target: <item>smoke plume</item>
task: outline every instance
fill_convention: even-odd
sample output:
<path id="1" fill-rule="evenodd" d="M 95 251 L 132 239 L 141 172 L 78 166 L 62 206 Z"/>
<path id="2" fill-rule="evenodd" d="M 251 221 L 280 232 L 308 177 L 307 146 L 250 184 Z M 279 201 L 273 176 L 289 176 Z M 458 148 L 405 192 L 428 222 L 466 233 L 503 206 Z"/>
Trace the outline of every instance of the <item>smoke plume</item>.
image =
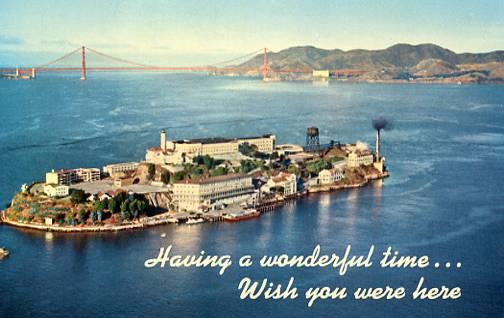
<path id="1" fill-rule="evenodd" d="M 372 122 L 373 128 L 376 130 L 380 130 L 385 129 L 383 130 L 388 130 L 392 129 L 392 123 L 386 119 L 382 118 L 377 118 L 379 119 L 373 119 Z"/>

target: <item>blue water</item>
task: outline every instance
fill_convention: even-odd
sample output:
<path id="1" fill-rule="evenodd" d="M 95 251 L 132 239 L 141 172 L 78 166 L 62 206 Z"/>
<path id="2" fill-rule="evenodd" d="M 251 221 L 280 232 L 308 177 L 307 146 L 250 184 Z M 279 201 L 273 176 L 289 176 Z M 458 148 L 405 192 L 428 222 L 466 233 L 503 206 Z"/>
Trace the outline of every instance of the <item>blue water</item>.
<path id="1" fill-rule="evenodd" d="M 250 221 L 233 224 L 205 224 L 194 226 L 162 226 L 142 231 L 111 234 L 64 234 L 35 232 L 0 226 L 0 246 L 7 246 L 13 254 L 0 263 L 0 317 L 203 317 L 271 316 L 278 317 L 500 317 L 504 314 L 504 197 L 502 193 L 504 172 L 504 86 L 400 85 L 330 83 L 327 87 L 305 83 L 265 83 L 251 79 L 210 77 L 191 74 L 133 74 L 91 74 L 88 81 L 80 82 L 77 75 L 43 75 L 34 81 L 0 81 L 0 203 L 4 206 L 22 183 L 43 179 L 45 171 L 54 168 L 87 166 L 100 167 L 107 163 L 142 159 L 147 147 L 157 145 L 160 128 L 167 128 L 170 136 L 177 138 L 216 136 L 234 136 L 275 133 L 279 143 L 303 143 L 305 128 L 314 124 L 320 128 L 322 143 L 330 140 L 375 142 L 370 120 L 381 115 L 394 121 L 394 129 L 383 133 L 383 153 L 387 160 L 392 177 L 362 189 L 312 196 Z M 432 262 L 462 262 L 462 267 L 393 270 L 376 268 L 351 270 L 341 278 L 334 269 L 262 269 L 255 265 L 248 269 L 230 268 L 220 277 L 215 269 L 144 269 L 144 260 L 156 256 L 159 248 L 171 244 L 178 254 L 197 254 L 202 249 L 211 254 L 232 254 L 235 258 L 246 253 L 255 256 L 278 253 L 310 254 L 316 244 L 321 244 L 323 253 L 341 253 L 348 243 L 356 253 L 365 253 L 371 244 L 376 245 L 376 261 L 381 250 L 390 245 L 402 254 L 431 256 Z M 410 293 L 421 276 L 425 276 L 427 287 L 461 286 L 463 297 L 454 301 L 423 301 L 407 299 L 391 301 L 320 300 L 308 309 L 303 293 L 310 286 L 347 287 L 351 290 L 360 287 L 405 286 Z M 239 300 L 238 284 L 244 275 L 256 279 L 268 278 L 283 285 L 293 275 L 301 297 L 292 301 Z"/>

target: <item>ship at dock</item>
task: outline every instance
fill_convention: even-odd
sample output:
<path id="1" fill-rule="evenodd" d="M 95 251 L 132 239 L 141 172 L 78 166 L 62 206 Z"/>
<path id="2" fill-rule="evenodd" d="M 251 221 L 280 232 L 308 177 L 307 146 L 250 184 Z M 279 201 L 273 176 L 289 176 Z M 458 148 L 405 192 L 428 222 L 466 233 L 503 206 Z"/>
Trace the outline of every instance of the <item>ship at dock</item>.
<path id="1" fill-rule="evenodd" d="M 260 212 L 254 209 L 249 209 L 245 210 L 242 210 L 237 212 L 233 212 L 225 215 L 223 217 L 224 221 L 229 222 L 236 222 L 250 219 L 255 218 L 260 216 Z"/>

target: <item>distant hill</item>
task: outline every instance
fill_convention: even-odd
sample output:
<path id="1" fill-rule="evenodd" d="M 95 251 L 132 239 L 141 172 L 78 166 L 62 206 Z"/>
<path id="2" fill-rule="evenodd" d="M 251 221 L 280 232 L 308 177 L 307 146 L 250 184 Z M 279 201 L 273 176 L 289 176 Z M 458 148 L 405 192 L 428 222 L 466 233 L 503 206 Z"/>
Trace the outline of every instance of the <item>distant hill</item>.
<path id="1" fill-rule="evenodd" d="M 445 48 L 432 44 L 411 45 L 407 44 L 397 44 L 382 50 L 366 50 L 360 49 L 345 51 L 337 49 L 329 50 L 308 46 L 293 47 L 276 52 L 268 53 L 268 61 L 271 68 L 280 70 L 293 69 L 355 69 L 369 71 L 363 78 L 367 80 L 386 80 L 423 77 L 455 77 L 466 75 L 471 71 L 479 71 L 478 76 L 500 79 L 492 74 L 492 67 L 497 66 L 501 69 L 500 63 L 504 63 L 504 50 L 482 53 L 465 53 L 459 54 Z M 262 54 L 238 66 L 250 68 L 259 68 L 263 62 Z M 477 66 L 486 64 L 485 72 L 481 73 L 482 69 Z M 458 65 L 471 65 L 472 69 L 466 69 Z M 437 76 L 450 74 L 455 72 L 455 76 Z"/>

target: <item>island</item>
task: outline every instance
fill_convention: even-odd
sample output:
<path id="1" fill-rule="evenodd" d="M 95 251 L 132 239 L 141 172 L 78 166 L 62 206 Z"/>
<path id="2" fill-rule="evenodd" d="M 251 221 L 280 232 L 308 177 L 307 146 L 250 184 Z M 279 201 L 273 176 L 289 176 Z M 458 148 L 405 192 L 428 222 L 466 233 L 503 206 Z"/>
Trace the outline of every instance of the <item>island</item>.
<path id="1" fill-rule="evenodd" d="M 168 139 L 166 130 L 161 130 L 159 146 L 148 148 L 143 161 L 108 164 L 102 168 L 82 168 L 53 170 L 45 173 L 45 180 L 21 185 L 21 191 L 15 194 L 7 208 L 0 213 L 2 222 L 9 225 L 46 231 L 77 232 L 93 232 L 131 230 L 168 223 L 187 224 L 222 221 L 233 222 L 254 218 L 288 202 L 316 192 L 325 192 L 364 186 L 370 181 L 390 176 L 380 153 L 381 130 L 387 128 L 387 120 L 373 120 L 373 126 L 376 131 L 376 147 L 374 153 L 364 142 L 344 143 L 333 140 L 326 144 L 320 144 L 318 127 L 309 127 L 306 132 L 306 145 L 276 144 L 276 135 L 270 134 L 258 136 L 235 138 L 210 138 L 175 140 Z"/>

